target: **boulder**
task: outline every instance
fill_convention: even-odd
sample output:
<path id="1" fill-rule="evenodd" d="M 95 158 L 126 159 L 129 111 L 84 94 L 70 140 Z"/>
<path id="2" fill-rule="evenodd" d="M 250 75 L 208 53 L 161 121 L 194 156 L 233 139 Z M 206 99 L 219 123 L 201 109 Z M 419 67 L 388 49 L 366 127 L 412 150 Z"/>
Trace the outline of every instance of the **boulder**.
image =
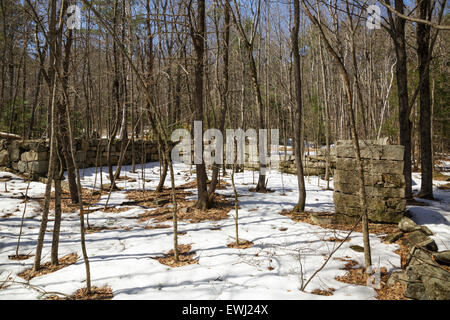
<path id="1" fill-rule="evenodd" d="M 19 141 L 13 141 L 9 144 L 8 149 L 8 150 L 10 161 L 18 161 L 20 158 L 20 145 Z"/>
<path id="2" fill-rule="evenodd" d="M 405 295 L 408 298 L 420 300 L 450 300 L 450 272 L 441 267 L 438 263 L 434 262 L 430 253 L 425 250 L 418 248 L 413 248 L 409 256 L 409 262 L 406 268 L 407 284 Z"/>
<path id="3" fill-rule="evenodd" d="M 25 152 L 21 154 L 21 161 L 29 162 L 32 161 L 43 161 L 48 160 L 48 153 L 44 151 L 45 152 L 39 152 L 32 150 L 31 151 Z"/>
<path id="4" fill-rule="evenodd" d="M 423 233 L 429 236 L 433 235 L 433 233 L 429 228 L 425 226 L 421 226 L 420 229 Z"/>
<path id="5" fill-rule="evenodd" d="M 436 262 L 443 265 L 450 265 L 450 250 L 445 250 L 447 251 L 438 252 L 433 254 L 433 256 Z"/>
<path id="6" fill-rule="evenodd" d="M 402 237 L 404 233 L 400 231 L 401 232 L 397 232 L 392 234 L 387 235 L 384 240 L 389 243 L 393 243 Z"/>
<path id="7" fill-rule="evenodd" d="M 403 271 L 397 271 L 392 273 L 389 277 L 386 283 L 387 286 L 390 287 L 394 285 L 398 282 L 407 282 L 408 278 L 408 277 L 405 271 L 401 270 Z"/>
<path id="8" fill-rule="evenodd" d="M 407 236 L 403 238 L 407 245 L 411 247 L 418 247 L 425 248 L 431 251 L 437 251 L 438 249 L 436 244 L 435 241 L 426 235 L 421 231 L 420 230 L 416 230 L 407 234 Z"/>
<path id="9" fill-rule="evenodd" d="M 364 247 L 357 245 L 351 245 L 350 248 L 351 249 L 357 252 L 364 252 Z"/>
<path id="10" fill-rule="evenodd" d="M 422 229 L 411 219 L 406 217 L 403 217 L 399 223 L 398 226 L 399 229 L 404 232 L 411 232 Z"/>

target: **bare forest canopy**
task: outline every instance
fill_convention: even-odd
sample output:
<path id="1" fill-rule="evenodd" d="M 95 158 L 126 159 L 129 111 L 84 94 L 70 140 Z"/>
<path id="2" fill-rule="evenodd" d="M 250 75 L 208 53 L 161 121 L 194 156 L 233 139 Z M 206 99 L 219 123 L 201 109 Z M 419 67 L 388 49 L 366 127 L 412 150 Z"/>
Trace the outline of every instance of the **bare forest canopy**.
<path id="1" fill-rule="evenodd" d="M 220 128 L 223 119 L 225 128 L 271 128 L 279 128 L 281 144 L 294 136 L 296 106 L 291 31 L 293 23 L 292 1 L 206 1 L 204 36 L 196 37 L 199 33 L 197 1 L 171 0 L 105 0 L 61 1 L 1 0 L 0 13 L 0 131 L 28 138 L 39 138 L 48 136 L 53 96 L 58 111 L 69 110 L 74 137 L 91 136 L 165 137 L 157 129 L 159 124 L 169 134 L 176 128 L 191 128 L 195 118 L 203 118 L 205 131 L 208 127 Z M 302 124 L 304 140 L 324 144 L 328 136 L 330 142 L 351 138 L 346 90 L 338 62 L 327 48 L 327 41 L 341 59 L 349 75 L 356 125 L 360 140 L 388 137 L 390 142 L 403 144 L 400 117 L 410 120 L 412 165 L 417 167 L 420 161 L 421 105 L 420 73 L 427 72 L 428 104 L 433 153 L 447 152 L 450 144 L 449 71 L 449 32 L 432 26 L 448 26 L 449 18 L 446 1 L 419 0 L 415 1 L 374 1 L 381 8 L 381 25 L 379 29 L 369 29 L 366 24 L 369 17 L 367 1 L 328 1 L 300 0 L 300 24 L 298 38 L 301 60 Z M 196 113 L 198 72 L 203 80 L 202 115 Z M 425 38 L 430 57 L 424 62 L 420 55 L 421 37 Z M 198 39 L 204 45 L 203 64 L 198 68 Z M 423 24 L 398 18 L 394 10 L 408 17 L 420 19 L 430 22 Z M 406 96 L 409 109 L 405 112 L 401 102 Z M 321 24 L 322 32 L 308 14 Z M 427 32 L 418 31 L 420 25 L 426 26 Z M 61 112 L 60 118 L 64 126 L 66 116 Z M 402 45 L 406 56 L 402 58 Z"/>

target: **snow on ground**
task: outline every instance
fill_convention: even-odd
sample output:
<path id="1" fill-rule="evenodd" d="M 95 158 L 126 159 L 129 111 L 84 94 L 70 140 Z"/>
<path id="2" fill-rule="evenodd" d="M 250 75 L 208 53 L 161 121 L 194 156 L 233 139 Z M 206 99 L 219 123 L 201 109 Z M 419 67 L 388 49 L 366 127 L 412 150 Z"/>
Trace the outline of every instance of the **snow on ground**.
<path id="1" fill-rule="evenodd" d="M 90 259 L 92 284 L 97 286 L 110 285 L 116 299 L 374 299 L 377 293 L 370 287 L 351 285 L 337 281 L 334 277 L 345 275 L 345 261 L 332 259 L 308 286 L 307 293 L 299 291 L 302 268 L 305 280 L 320 267 L 337 243 L 322 240 L 328 238 L 345 236 L 347 232 L 330 230 L 304 223 L 295 222 L 279 213 L 294 206 L 298 197 L 296 176 L 272 171 L 267 175 L 269 187 L 276 192 L 264 194 L 254 193 L 247 191 L 259 177 L 257 172 L 236 173 L 235 179 L 240 197 L 239 224 L 240 238 L 254 242 L 254 246 L 248 249 L 235 249 L 225 246 L 234 240 L 234 221 L 233 210 L 225 220 L 196 223 L 180 222 L 178 228 L 187 234 L 179 236 L 179 244 L 191 244 L 199 259 L 199 263 L 176 268 L 165 266 L 153 258 L 167 253 L 172 247 L 172 229 L 143 229 L 150 221 L 140 223 L 134 217 L 146 210 L 137 206 L 123 205 L 131 209 L 118 213 L 106 213 L 101 211 L 107 197 L 103 197 L 94 207 L 99 210 L 91 213 L 89 218 L 92 226 L 113 226 L 122 228 L 86 234 L 87 248 Z M 0 177 L 11 177 L 6 190 L 0 182 L 0 283 L 10 275 L 18 282 L 25 282 L 17 274 L 32 266 L 33 258 L 21 261 L 8 260 L 8 255 L 15 254 L 24 201 L 18 198 L 25 193 L 26 182 L 11 173 L 0 172 Z M 450 192 L 436 189 L 436 196 L 440 201 L 427 201 L 431 205 L 424 207 L 409 207 L 417 222 L 428 226 L 435 233 L 434 237 L 441 251 L 450 247 Z M 29 283 L 48 292 L 55 291 L 70 294 L 85 285 L 85 268 L 81 257 L 77 263 L 53 273 L 34 278 Z M 59 256 L 74 252 L 81 256 L 78 214 L 63 214 Z M 27 209 L 20 249 L 21 254 L 33 254 L 40 222 L 40 207 L 36 201 L 29 201 Z M 331 191 L 322 190 L 326 182 L 321 180 L 321 186 L 317 187 L 317 177 L 306 178 L 307 188 L 306 210 L 329 211 L 334 209 Z M 393 252 L 399 247 L 395 244 L 383 244 L 379 236 L 371 235 L 371 242 L 374 267 L 386 267 L 388 271 L 400 268 L 400 257 Z M 0 299 L 40 299 L 40 293 L 22 284 L 13 284 L 0 292 Z M 354 233 L 334 256 L 343 258 L 350 257 L 363 265 L 363 254 L 349 249 L 351 245 L 362 245 L 362 233 Z M 134 175 L 129 166 L 123 168 L 123 175 L 135 179 L 137 182 L 121 181 L 117 185 L 128 190 L 142 188 L 141 169 L 139 164 Z M 145 167 L 146 188 L 155 189 L 159 175 L 159 163 L 147 163 Z M 175 164 L 176 185 L 192 181 L 195 177 L 190 166 Z M 93 188 L 95 177 L 95 168 L 82 170 L 83 186 Z M 123 190 L 112 194 L 109 204 L 119 208 L 127 198 Z M 29 194 L 32 198 L 43 195 L 45 187 L 43 183 L 31 182 Z M 51 233 L 47 232 L 42 259 L 43 263 L 50 260 Z M 337 289 L 332 296 L 322 296 L 308 293 L 317 288 L 325 290 L 331 288 Z M 420 185 L 420 178 L 414 175 L 415 189 Z M 231 186 L 228 190 L 218 190 L 223 194 L 232 194 Z M 103 183 L 109 183 L 104 173 Z M 52 230 L 52 220 L 47 229 Z M 97 188 L 100 182 L 97 176 Z"/>

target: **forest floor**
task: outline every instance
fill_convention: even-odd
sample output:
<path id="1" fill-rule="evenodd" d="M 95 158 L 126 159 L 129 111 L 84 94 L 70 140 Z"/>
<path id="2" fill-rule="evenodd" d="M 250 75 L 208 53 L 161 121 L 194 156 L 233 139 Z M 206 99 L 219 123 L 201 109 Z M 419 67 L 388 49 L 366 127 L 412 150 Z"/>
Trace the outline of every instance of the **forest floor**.
<path id="1" fill-rule="evenodd" d="M 173 247 L 172 221 L 170 215 L 171 203 L 152 200 L 149 204 L 138 197 L 143 181 L 139 164 L 136 173 L 131 173 L 131 166 L 124 167 L 122 173 L 123 179 L 117 183 L 121 190 L 112 193 L 108 205 L 114 208 L 103 209 L 108 195 L 104 192 L 93 199 L 89 207 L 89 222 L 91 227 L 86 236 L 87 251 L 90 259 L 92 285 L 111 292 L 114 299 L 376 299 L 379 293 L 371 287 L 336 280 L 348 276 L 348 268 L 357 268 L 364 263 L 363 253 L 352 249 L 355 245 L 362 246 L 362 233 L 354 232 L 302 293 L 299 288 L 324 262 L 348 231 L 324 228 L 280 213 L 293 209 L 298 197 L 296 176 L 272 170 L 267 176 L 271 193 L 257 193 L 249 191 L 257 180 L 258 172 L 248 171 L 234 175 L 239 198 L 239 237 L 244 243 L 238 246 L 234 245 L 235 237 L 233 194 L 230 176 L 225 177 L 226 185 L 217 192 L 230 202 L 228 215 L 221 209 L 207 216 L 194 215 L 196 219 L 189 219 L 192 201 L 196 196 L 193 168 L 178 163 L 175 167 L 177 186 L 185 185 L 179 190 L 186 198 L 180 201 L 182 208 L 178 240 L 185 263 L 174 265 L 169 262 Z M 27 181 L 11 173 L 0 172 L 0 299 L 38 299 L 63 297 L 73 295 L 85 286 L 85 271 L 80 244 L 79 217 L 76 207 L 63 213 L 59 254 L 60 258 L 73 253 L 78 254 L 78 259 L 51 273 L 42 273 L 27 281 L 18 275 L 32 267 L 42 207 L 45 184 L 31 181 L 19 253 L 30 256 L 22 260 L 12 260 L 8 257 L 15 254 L 23 211 Z M 407 206 L 415 222 L 430 227 L 440 251 L 450 249 L 450 189 L 437 187 L 449 183 L 443 179 L 434 181 L 436 201 L 418 200 L 429 204 Z M 372 233 L 370 237 L 373 266 L 388 273 L 400 269 L 400 257 L 395 251 L 399 249 L 399 244 L 387 244 L 382 241 L 385 233 Z M 307 193 L 306 210 L 330 212 L 334 210 L 332 190 L 324 190 L 326 182 L 315 177 L 306 177 Z M 154 190 L 159 180 L 159 163 L 147 163 L 145 170 L 145 186 L 147 190 Z M 49 261 L 54 214 L 51 211 L 42 258 L 42 264 Z M 84 188 L 92 189 L 95 178 L 95 168 L 82 170 Z M 420 174 L 413 173 L 414 191 L 420 187 Z M 110 183 L 104 173 L 103 184 Z M 170 187 L 170 178 L 164 186 Z M 98 176 L 96 188 L 101 184 Z"/>

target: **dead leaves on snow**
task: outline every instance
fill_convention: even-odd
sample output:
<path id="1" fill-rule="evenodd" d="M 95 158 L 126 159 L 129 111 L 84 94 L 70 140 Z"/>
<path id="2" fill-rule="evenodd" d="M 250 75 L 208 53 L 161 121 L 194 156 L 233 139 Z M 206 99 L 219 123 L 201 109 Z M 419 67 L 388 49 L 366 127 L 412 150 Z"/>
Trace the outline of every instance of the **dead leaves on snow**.
<path id="1" fill-rule="evenodd" d="M 251 247 L 255 244 L 253 242 L 245 240 L 239 240 L 239 244 L 238 244 L 235 242 L 234 242 L 227 244 L 227 247 L 232 248 L 242 249 L 246 249 Z"/>
<path id="2" fill-rule="evenodd" d="M 392 286 L 387 286 L 386 283 L 390 275 L 385 267 L 379 269 L 380 277 L 379 287 L 374 286 L 373 288 L 377 293 L 377 300 L 406 300 L 406 297 L 404 296 L 404 292 L 406 288 L 405 284 L 399 282 Z M 363 267 L 360 267 L 356 261 L 349 259 L 341 259 L 348 262 L 343 269 L 348 272 L 343 276 L 337 276 L 335 279 L 341 282 L 354 285 L 366 286 L 370 283 L 372 283 L 370 279 L 371 275 L 366 273 Z"/>
<path id="3" fill-rule="evenodd" d="M 43 264 L 39 270 L 35 271 L 31 268 L 24 271 L 17 275 L 28 281 L 35 277 L 41 276 L 47 274 L 52 273 L 75 263 L 78 259 L 78 255 L 75 253 L 71 253 L 59 258 L 59 265 L 53 265 L 49 262 Z"/>
<path id="4" fill-rule="evenodd" d="M 72 295 L 64 297 L 61 297 L 57 295 L 51 295 L 45 298 L 45 300 L 109 300 L 113 298 L 113 293 L 111 288 L 107 286 L 104 286 L 100 288 L 93 286 L 90 293 L 87 292 L 87 288 L 83 288 L 79 289 Z"/>
<path id="5" fill-rule="evenodd" d="M 314 222 L 311 218 L 310 213 L 313 211 L 303 212 L 295 212 L 292 210 L 283 209 L 279 214 L 286 216 L 290 218 L 296 222 L 302 222 L 310 224 L 319 226 L 325 229 L 337 230 L 342 231 L 349 231 L 353 229 L 353 224 L 318 224 Z M 369 223 L 369 232 L 375 234 L 385 234 L 395 232 L 397 229 L 397 224 L 387 224 Z M 354 232 L 362 232 L 362 223 L 359 223 L 355 228 Z"/>
<path id="6" fill-rule="evenodd" d="M 201 210 L 196 207 L 196 200 L 187 200 L 183 199 L 177 200 L 177 216 L 179 221 L 186 221 L 190 223 L 196 223 L 204 221 L 216 221 L 226 219 L 230 210 L 233 208 L 233 203 L 228 201 L 221 195 L 216 195 L 214 198 L 214 207 L 207 210 Z M 144 213 L 138 216 L 139 222 L 143 222 L 152 219 L 157 223 L 169 221 L 173 219 L 173 207 L 172 203 L 166 203 L 160 207 L 150 210 L 148 210 Z"/>
<path id="7" fill-rule="evenodd" d="M 194 258 L 197 252 L 191 250 L 191 244 L 186 245 L 178 245 L 178 255 L 179 261 L 175 261 L 174 250 L 170 250 L 167 254 L 162 257 L 157 257 L 153 259 L 155 259 L 162 264 L 172 267 L 179 267 L 192 264 L 198 264 L 198 258 Z"/>

